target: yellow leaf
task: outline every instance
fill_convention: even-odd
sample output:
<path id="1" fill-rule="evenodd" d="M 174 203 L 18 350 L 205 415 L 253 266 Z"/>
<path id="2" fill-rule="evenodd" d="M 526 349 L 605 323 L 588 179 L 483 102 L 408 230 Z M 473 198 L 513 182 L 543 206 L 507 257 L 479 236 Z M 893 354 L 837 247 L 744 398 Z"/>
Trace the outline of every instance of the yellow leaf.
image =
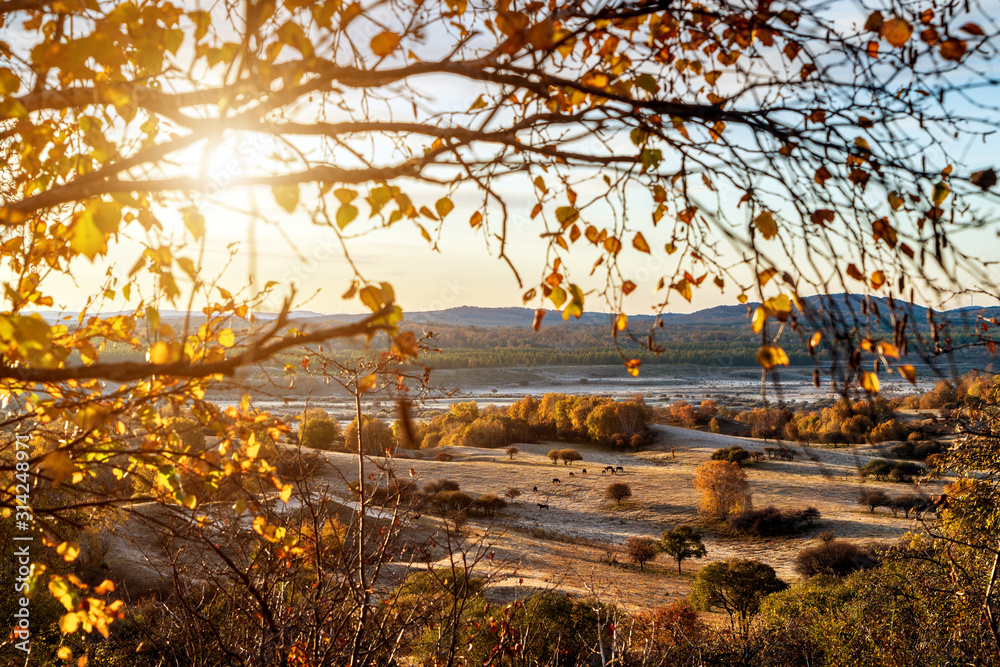
<path id="1" fill-rule="evenodd" d="M 911 25 L 902 18 L 895 17 L 882 23 L 880 31 L 883 38 L 891 45 L 895 47 L 903 47 L 912 35 L 913 29 Z"/>
<path id="2" fill-rule="evenodd" d="M 60 631 L 64 634 L 70 634 L 76 631 L 79 626 L 79 619 L 74 611 L 62 616 L 59 621 L 59 625 Z"/>
<path id="3" fill-rule="evenodd" d="M 651 251 L 649 246 L 641 232 L 637 232 L 633 240 L 633 245 L 635 249 L 641 252 L 649 254 Z"/>
<path id="4" fill-rule="evenodd" d="M 869 371 L 865 371 L 862 376 L 861 381 L 862 388 L 867 392 L 871 394 L 877 394 L 880 389 L 880 383 L 876 373 Z"/>
<path id="5" fill-rule="evenodd" d="M 626 314 L 622 313 L 617 316 L 616 322 L 616 327 L 618 331 L 624 331 L 627 327 L 627 321 L 628 319 Z"/>
<path id="6" fill-rule="evenodd" d="M 913 365 L 905 365 L 898 368 L 900 374 L 908 380 L 912 384 L 916 384 L 916 380 L 917 376 L 915 369 Z"/>
<path id="7" fill-rule="evenodd" d="M 890 343 L 884 342 L 880 342 L 878 345 L 878 351 L 885 356 L 890 358 L 899 359 L 899 349 L 894 345 Z"/>
<path id="8" fill-rule="evenodd" d="M 809 349 L 812 350 L 818 346 L 821 341 L 822 336 L 821 332 L 815 332 L 811 337 L 809 341 Z"/>
<path id="9" fill-rule="evenodd" d="M 762 305 L 768 316 L 773 317 L 783 322 L 788 320 L 791 313 L 791 301 L 787 295 L 783 294 L 767 299 Z"/>
<path id="10" fill-rule="evenodd" d="M 168 343 L 163 341 L 159 341 L 150 348 L 148 355 L 148 361 L 154 364 L 168 364 L 176 362 L 182 358 L 183 352 L 183 346 L 179 343 Z"/>
<path id="11" fill-rule="evenodd" d="M 290 185 L 278 185 L 272 186 L 272 193 L 277 203 L 285 210 L 290 213 L 294 211 L 299 201 L 299 187 L 295 184 Z"/>
<path id="12" fill-rule="evenodd" d="M 287 503 L 289 501 L 293 488 L 292 484 L 287 484 L 282 487 L 279 496 L 283 503 Z"/>
<path id="13" fill-rule="evenodd" d="M 754 333 L 759 333 L 762 331 L 767 318 L 765 310 L 761 307 L 757 307 L 753 315 L 752 322 L 752 329 Z"/>
<path id="14" fill-rule="evenodd" d="M 880 289 L 882 285 L 886 283 L 886 277 L 883 271 L 877 270 L 872 273 L 871 280 L 871 284 L 872 288 L 876 290 Z"/>
<path id="15" fill-rule="evenodd" d="M 770 240 L 776 236 L 778 229 L 772 213 L 768 211 L 764 211 L 755 218 L 754 223 L 755 226 L 761 233 L 766 240 Z"/>
<path id="16" fill-rule="evenodd" d="M 626 369 L 632 377 L 636 377 L 639 375 L 641 363 L 641 359 L 636 358 L 626 361 L 625 365 Z"/>
<path id="17" fill-rule="evenodd" d="M 234 333 L 231 329 L 227 328 L 218 333 L 217 340 L 222 347 L 230 348 L 234 346 L 235 342 L 235 337 Z"/>
<path id="18" fill-rule="evenodd" d="M 69 661 L 72 657 L 72 651 L 69 647 L 63 646 L 57 650 L 57 656 L 62 660 Z M 62 624 L 60 620 L 60 627 L 62 627 Z"/>
<path id="19" fill-rule="evenodd" d="M 205 225 L 205 218 L 201 213 L 193 209 L 186 209 L 183 214 L 183 220 L 186 227 L 195 240 L 199 240 L 204 233 Z"/>
<path id="20" fill-rule="evenodd" d="M 72 562 L 77 558 L 80 552 L 80 547 L 78 543 L 73 541 L 67 541 L 59 545 L 56 550 L 59 555 L 67 562 Z"/>
<path id="21" fill-rule="evenodd" d="M 737 299 L 740 304 L 745 304 L 748 300 L 748 298 L 746 294 L 742 294 L 738 295 Z"/>
<path id="22" fill-rule="evenodd" d="M 106 237 L 104 232 L 100 229 L 91 215 L 85 214 L 80 216 L 72 226 L 70 242 L 70 247 L 75 251 L 85 256 L 92 261 L 99 254 L 106 250 Z"/>
<path id="23" fill-rule="evenodd" d="M 17 93 L 20 88 L 20 79 L 14 72 L 7 68 L 0 68 L 0 95 L 11 95 Z"/>
<path id="24" fill-rule="evenodd" d="M 44 474 L 53 480 L 53 484 L 57 485 L 74 473 L 76 468 L 70 456 L 65 451 L 54 451 L 44 456 L 39 465 Z"/>
<path id="25" fill-rule="evenodd" d="M 359 379 L 357 385 L 358 391 L 362 393 L 373 390 L 377 384 L 377 375 L 373 373 L 364 377 Z"/>
<path id="26" fill-rule="evenodd" d="M 402 37 L 397 33 L 392 31 L 384 31 L 371 39 L 370 46 L 375 55 L 382 57 L 386 57 L 395 51 L 399 46 Z"/>
<path id="27" fill-rule="evenodd" d="M 940 206 L 948 197 L 950 193 L 950 188 L 945 182 L 939 182 L 934 187 L 932 196 L 933 202 L 936 206 Z"/>
<path id="28" fill-rule="evenodd" d="M 768 344 L 762 346 L 759 350 L 756 356 L 758 363 L 764 368 L 768 370 L 780 365 L 785 366 L 789 365 L 789 358 L 783 349 L 777 346 Z"/>
<path id="29" fill-rule="evenodd" d="M 454 209 L 454 205 L 450 198 L 444 197 L 435 202 L 435 209 L 442 220 L 445 217 Z"/>

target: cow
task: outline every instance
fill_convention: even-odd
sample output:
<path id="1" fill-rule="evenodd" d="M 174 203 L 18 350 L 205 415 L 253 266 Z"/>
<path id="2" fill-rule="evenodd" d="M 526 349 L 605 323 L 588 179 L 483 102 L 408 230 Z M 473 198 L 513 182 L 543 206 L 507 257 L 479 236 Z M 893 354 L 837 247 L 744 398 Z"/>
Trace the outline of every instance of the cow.
<path id="1" fill-rule="evenodd" d="M 587 469 L 583 468 L 585 469 L 582 469 L 582 474 L 587 474 Z"/>
<path id="2" fill-rule="evenodd" d="M 557 484 L 562 483 L 560 482 L 562 481 L 557 478 L 553 478 L 552 481 L 553 484 Z"/>
<path id="3" fill-rule="evenodd" d="M 536 503 L 539 509 L 549 509 L 549 505 L 548 504 Z"/>
<path id="4" fill-rule="evenodd" d="M 606 475 L 608 471 L 607 471 L 606 467 L 605 469 L 603 469 L 601 473 L 602 475 Z"/>
<path id="5" fill-rule="evenodd" d="M 624 471 L 623 467 L 619 466 L 618 466 L 614 469 L 618 472 L 620 472 L 624 473 Z"/>
<path id="6" fill-rule="evenodd" d="M 537 493 L 538 491 L 537 486 L 534 486 L 532 489 L 533 492 Z"/>
<path id="7" fill-rule="evenodd" d="M 569 476 L 572 477 L 574 477 L 574 473 L 573 472 L 569 472 Z"/>

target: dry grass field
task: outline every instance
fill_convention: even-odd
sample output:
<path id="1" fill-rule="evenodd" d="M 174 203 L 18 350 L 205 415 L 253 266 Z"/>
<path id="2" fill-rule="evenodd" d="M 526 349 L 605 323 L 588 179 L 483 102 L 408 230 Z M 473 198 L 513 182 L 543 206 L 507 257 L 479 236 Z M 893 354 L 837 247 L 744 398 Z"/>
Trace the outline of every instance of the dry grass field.
<path id="1" fill-rule="evenodd" d="M 492 585 L 498 597 L 510 596 L 520 587 L 524 594 L 540 588 L 557 588 L 572 595 L 597 594 L 635 608 L 652 607 L 679 600 L 689 589 L 694 573 L 708 562 L 735 557 L 753 558 L 770 564 L 786 582 L 795 580 L 794 559 L 798 551 L 817 542 L 823 531 L 832 531 L 837 537 L 861 543 L 892 543 L 916 525 L 915 519 L 895 518 L 883 510 L 873 515 L 855 503 L 861 489 L 880 488 L 892 494 L 921 492 L 935 494 L 937 485 L 915 489 L 910 485 L 861 481 L 856 471 L 875 455 L 870 448 L 805 448 L 788 442 L 799 454 L 794 462 L 765 461 L 747 468 L 756 507 L 817 508 L 822 515 L 817 524 L 799 536 L 780 538 L 731 537 L 702 525 L 708 558 L 684 563 L 684 573 L 678 576 L 675 562 L 660 557 L 640 572 L 619 549 L 617 565 L 608 565 L 605 545 L 621 545 L 630 535 L 658 536 L 663 530 L 682 523 L 702 524 L 697 512 L 699 495 L 692 483 L 696 468 L 716 449 L 736 444 L 752 450 L 765 447 L 765 442 L 658 425 L 658 444 L 650 450 L 627 454 L 589 445 L 574 445 L 584 459 L 570 466 L 552 464 L 545 454 L 551 449 L 570 447 L 564 443 L 517 444 L 521 451 L 511 462 L 500 449 L 450 448 L 454 461 L 440 462 L 424 459 L 395 459 L 396 471 L 406 478 L 411 469 L 418 485 L 439 479 L 455 480 L 467 493 L 500 495 L 510 486 L 523 492 L 503 516 L 488 525 L 482 519 L 470 521 L 467 539 L 471 542 L 484 538 L 490 543 Z M 620 506 L 604 500 L 604 490 L 611 481 L 627 481 L 634 495 Z M 355 461 L 351 455 L 332 453 L 325 455 L 338 471 L 330 477 L 353 478 Z M 601 472 L 606 465 L 621 466 L 625 471 L 612 476 Z M 539 509 L 536 502 L 549 505 L 549 510 Z M 431 459 L 438 449 L 423 452 Z"/>

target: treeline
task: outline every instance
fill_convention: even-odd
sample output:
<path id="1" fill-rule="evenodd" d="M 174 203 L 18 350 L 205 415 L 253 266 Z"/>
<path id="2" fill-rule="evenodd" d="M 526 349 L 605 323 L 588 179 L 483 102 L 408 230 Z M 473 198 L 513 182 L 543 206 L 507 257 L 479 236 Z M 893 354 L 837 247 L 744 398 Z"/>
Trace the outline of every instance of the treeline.
<path id="1" fill-rule="evenodd" d="M 544 439 L 578 442 L 588 441 L 606 443 L 616 447 L 638 448 L 652 440 L 648 428 L 650 414 L 642 400 L 620 401 L 598 396 L 576 396 L 550 392 L 539 400 L 528 395 L 505 409 L 494 406 L 481 408 L 474 402 L 456 403 L 445 413 L 429 420 L 416 423 L 414 445 L 422 449 L 443 446 L 467 446 L 489 448 L 506 447 L 515 442 L 533 442 Z M 398 421 L 393 430 L 399 433 L 401 426 Z"/>

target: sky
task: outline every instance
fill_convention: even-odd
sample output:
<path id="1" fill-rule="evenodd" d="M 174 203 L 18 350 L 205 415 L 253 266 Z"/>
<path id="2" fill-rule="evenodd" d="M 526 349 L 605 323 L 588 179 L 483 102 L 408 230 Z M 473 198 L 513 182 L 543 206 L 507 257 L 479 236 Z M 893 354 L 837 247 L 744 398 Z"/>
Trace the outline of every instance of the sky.
<path id="1" fill-rule="evenodd" d="M 503 193 L 511 204 L 512 218 L 507 251 L 526 284 L 521 289 L 511 269 L 497 258 L 497 242 L 471 229 L 465 221 L 476 204 L 460 195 L 439 243 L 439 253 L 432 250 L 414 226 L 403 223 L 350 240 L 351 257 L 367 278 L 391 282 L 404 309 L 412 311 L 441 309 L 464 305 L 491 306 L 521 306 L 521 294 L 543 277 L 545 249 L 539 238 L 539 226 L 527 216 L 535 200 L 531 193 L 513 188 Z M 294 284 L 300 297 L 295 307 L 320 312 L 358 312 L 363 308 L 356 300 L 348 303 L 339 298 L 351 282 L 352 273 L 333 230 L 312 226 L 301 212 L 289 214 L 274 203 L 268 191 L 231 191 L 216 205 L 207 200 L 200 203 L 207 220 L 204 279 L 224 271 L 222 283 L 228 287 L 261 285 L 274 279 L 286 287 Z M 140 237 L 122 238 L 106 260 L 78 260 L 70 277 L 57 277 L 51 284 L 59 306 L 73 311 L 109 270 L 125 282 L 134 257 L 141 252 Z M 673 268 L 661 252 L 649 257 L 626 246 L 619 260 L 639 288 L 624 301 L 628 314 L 645 314 L 664 297 L 652 290 L 659 276 Z M 206 178 L 210 181 L 240 174 L 257 167 L 258 156 L 232 143 L 216 149 L 209 159 Z M 420 92 L 428 94 L 430 106 L 441 103 L 454 108 L 467 108 L 479 91 L 459 84 L 425 81 Z M 668 311 L 686 312 L 723 304 L 734 304 L 740 291 L 729 285 L 722 293 L 714 286 L 695 291 L 691 304 L 672 294 Z M 574 253 L 573 278 L 586 290 L 600 290 L 604 283 L 603 271 L 588 279 L 586 274 L 597 255 L 585 247 Z M 994 230 L 972 233 L 964 242 L 979 250 L 984 260 L 1000 260 Z M 963 168 L 969 170 L 989 166 L 997 146 L 971 145 Z M 165 234 L 180 242 L 185 238 L 177 211 L 164 210 L 160 214 L 167 226 Z M 252 204 L 256 207 L 261 221 L 251 222 L 226 207 L 245 208 Z M 653 249 L 662 248 L 665 240 L 643 227 Z M 605 310 L 603 302 L 597 296 L 588 300 L 587 310 Z M 844 16 L 860 16 L 856 4 L 843 2 Z M 238 252 L 234 261 L 224 270 L 230 244 L 237 244 Z M 637 202 L 630 214 L 640 218 L 649 213 Z M 201 154 L 190 154 L 190 169 L 199 169 Z M 281 299 L 273 299 L 264 308 L 276 311 Z M 181 251 L 195 258 L 199 249 L 191 247 Z M 308 196 L 303 189 L 303 202 L 308 205 Z M 423 186 L 413 186 L 418 195 Z M 366 205 L 360 204 L 364 218 Z"/>

